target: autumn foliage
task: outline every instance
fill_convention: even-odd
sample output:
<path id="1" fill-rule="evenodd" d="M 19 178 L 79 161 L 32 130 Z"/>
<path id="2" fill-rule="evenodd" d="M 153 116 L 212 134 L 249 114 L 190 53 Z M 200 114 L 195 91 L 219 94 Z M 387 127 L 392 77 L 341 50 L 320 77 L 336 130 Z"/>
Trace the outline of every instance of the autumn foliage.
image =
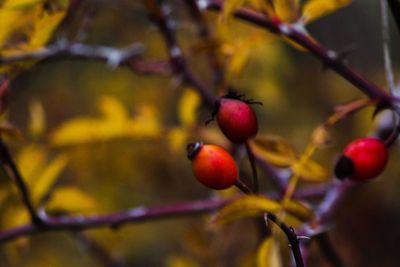
<path id="1" fill-rule="evenodd" d="M 163 266 L 170 267 L 227 266 L 231 267 L 330 266 L 398 266 L 397 240 L 400 235 L 398 228 L 398 173 L 396 144 L 399 131 L 399 86 L 393 82 L 389 39 L 379 37 L 398 35 L 396 26 L 390 31 L 388 17 L 400 22 L 400 3 L 395 0 L 381 1 L 382 14 L 376 6 L 378 1 L 322 0 L 206 0 L 190 1 L 5 0 L 0 2 L 0 266 Z M 384 48 L 384 61 L 374 45 L 377 39 Z M 357 42 L 356 49 L 348 49 L 351 42 Z"/>

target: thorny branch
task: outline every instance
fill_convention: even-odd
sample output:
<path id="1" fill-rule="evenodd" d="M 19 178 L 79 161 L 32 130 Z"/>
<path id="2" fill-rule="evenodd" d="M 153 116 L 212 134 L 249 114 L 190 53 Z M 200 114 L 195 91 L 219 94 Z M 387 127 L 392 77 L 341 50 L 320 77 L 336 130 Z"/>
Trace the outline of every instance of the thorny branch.
<path id="1" fill-rule="evenodd" d="M 201 94 L 206 103 L 213 104 L 215 96 L 199 77 L 194 74 L 187 62 L 177 41 L 175 30 L 164 9 L 156 0 L 144 1 L 151 20 L 157 25 L 164 40 L 170 58 L 169 62 L 160 61 L 148 62 L 143 61 L 139 57 L 143 52 L 143 47 L 137 44 L 121 49 L 99 46 L 91 46 L 79 43 L 68 44 L 64 43 L 53 44 L 38 50 L 12 56 L 0 58 L 0 64 L 6 64 L 29 60 L 45 60 L 64 56 L 107 61 L 112 66 L 128 65 L 135 71 L 142 74 L 151 73 L 164 75 L 174 73 L 182 76 L 183 80 L 196 88 Z M 58 231 L 76 231 L 101 227 L 117 228 L 126 223 L 135 223 L 145 221 L 198 214 L 216 210 L 228 203 L 232 199 L 209 199 L 158 207 L 142 207 L 101 215 L 82 216 L 38 217 L 30 199 L 29 192 L 5 144 L 0 139 L 0 155 L 2 164 L 10 171 L 21 193 L 25 205 L 30 213 L 32 221 L 25 225 L 0 232 L 0 244 L 19 237 L 43 232 Z M 300 28 L 275 20 L 270 20 L 262 14 L 246 9 L 240 9 L 234 13 L 236 18 L 249 22 L 288 38 L 307 49 L 325 65 L 335 71 L 359 89 L 370 98 L 385 103 L 392 103 L 395 99 L 382 89 L 345 64 L 337 53 L 324 47 L 313 40 Z M 325 196 L 316 212 L 316 219 L 312 222 L 299 229 L 298 233 L 310 236 L 315 236 L 327 229 L 334 211 L 354 185 L 349 182 L 345 182 L 302 191 L 296 191 L 293 197 Z M 284 224 L 274 214 L 267 214 L 267 218 L 277 224 L 286 235 L 291 245 L 297 267 L 304 266 L 297 236 L 293 229 Z M 196 1 L 189 1 L 188 6 L 192 16 L 199 26 L 200 36 L 207 37 L 208 33 Z M 389 5 L 400 30 L 400 2 L 396 0 L 388 0 Z M 222 9 L 223 2 L 215 0 L 203 1 L 207 9 L 217 11 Z M 276 180 L 282 188 L 287 186 L 279 176 Z"/>
<path id="2" fill-rule="evenodd" d="M 74 216 L 46 217 L 42 218 L 42 224 L 38 225 L 31 223 L 4 231 L 0 233 L 0 243 L 15 239 L 22 236 L 26 236 L 44 232 L 59 231 L 74 231 L 97 228 L 104 227 L 108 227 L 112 229 L 116 229 L 127 223 L 136 223 L 158 219 L 175 218 L 181 216 L 186 216 L 199 214 L 219 209 L 234 198 L 228 199 L 217 198 L 219 199 L 213 199 L 201 200 L 156 207 L 142 207 L 134 208 L 129 210 L 100 215 L 82 216 Z"/>
<path id="3" fill-rule="evenodd" d="M 180 47 L 177 40 L 174 27 L 174 23 L 170 21 L 165 13 L 166 8 L 163 4 L 159 5 L 156 0 L 144 0 L 144 4 L 148 12 L 149 17 L 157 26 L 161 34 L 164 39 L 168 54 L 169 54 L 170 60 L 173 66 L 175 73 L 182 75 L 183 80 L 197 89 L 207 104 L 213 106 L 216 97 L 210 90 L 193 72 L 188 65 L 186 60 Z"/>
<path id="4" fill-rule="evenodd" d="M 339 74 L 359 89 L 370 98 L 378 100 L 384 103 L 391 103 L 394 99 L 384 90 L 371 81 L 367 79 L 350 67 L 346 65 L 338 54 L 331 50 L 324 47 L 309 37 L 304 30 L 289 24 L 267 18 L 264 14 L 253 11 L 249 9 L 242 8 L 237 10 L 234 14 L 235 17 L 242 20 L 264 28 L 276 34 L 284 36 L 305 48 L 325 65 Z M 216 0 L 208 0 L 206 6 L 208 10 L 221 11 L 223 7 L 222 1 Z"/>

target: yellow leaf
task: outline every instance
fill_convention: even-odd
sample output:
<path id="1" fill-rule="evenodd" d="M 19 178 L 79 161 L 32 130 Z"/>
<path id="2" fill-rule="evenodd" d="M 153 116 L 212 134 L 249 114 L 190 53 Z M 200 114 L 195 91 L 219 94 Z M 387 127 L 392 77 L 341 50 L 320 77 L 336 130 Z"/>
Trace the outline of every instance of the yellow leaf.
<path id="1" fill-rule="evenodd" d="M 42 105 L 39 101 L 36 100 L 31 102 L 30 107 L 30 115 L 29 130 L 32 136 L 36 137 L 40 136 L 43 132 L 44 131 L 46 122 L 45 121 L 45 112 Z"/>
<path id="2" fill-rule="evenodd" d="M 57 146 L 61 145 L 82 144 L 101 140 L 105 140 L 116 135 L 112 133 L 112 129 L 108 129 L 102 122 L 101 120 L 89 118 L 81 117 L 74 119 L 70 120 L 64 123 L 60 126 L 51 134 L 50 138 L 51 144 Z"/>
<path id="3" fill-rule="evenodd" d="M 23 34 L 27 32 L 31 27 L 31 25 L 40 9 L 36 8 L 31 8 L 29 9 L 0 9 L 0 21 L 1 25 L 0 30 L 0 48 L 5 46 L 11 37 L 18 34 Z"/>
<path id="4" fill-rule="evenodd" d="M 166 267 L 199 267 L 199 265 L 191 258 L 183 256 L 174 255 L 167 257 L 167 262 Z"/>
<path id="5" fill-rule="evenodd" d="M 136 116 L 135 116 L 129 120 L 124 130 L 124 135 L 128 137 L 135 138 L 135 139 L 142 138 L 155 138 L 160 137 L 162 132 L 162 128 L 161 124 L 159 120 L 159 115 L 153 107 L 149 106 L 142 106 L 137 108 Z"/>
<path id="6" fill-rule="evenodd" d="M 294 165 L 293 163 L 292 167 L 291 167 L 294 174 L 298 176 L 302 179 L 306 181 L 315 182 L 324 182 L 328 180 L 329 178 L 329 173 L 326 168 L 316 162 L 312 160 L 308 160 L 304 162 L 297 161 Z"/>
<path id="7" fill-rule="evenodd" d="M 264 135 L 256 138 L 251 144 L 253 150 L 256 156 L 262 159 L 267 161 L 271 164 L 281 167 L 287 167 L 291 165 L 296 161 L 297 157 L 297 153 L 294 147 L 281 137 L 274 135 Z"/>
<path id="8" fill-rule="evenodd" d="M 2 227 L 6 228 L 10 228 L 22 225 L 29 222 L 30 216 L 29 218 L 29 214 L 27 210 L 24 206 L 18 205 L 8 205 L 6 209 L 4 210 L 4 214 L 2 214 Z"/>
<path id="9" fill-rule="evenodd" d="M 325 127 L 323 126 L 318 126 L 314 131 L 312 137 L 312 141 L 316 147 L 317 147 L 321 148 L 326 146 L 331 143 L 331 139 L 329 133 Z"/>
<path id="10" fill-rule="evenodd" d="M 32 199 L 34 203 L 39 203 L 42 199 L 48 192 L 54 184 L 56 180 L 64 169 L 68 161 L 67 155 L 60 155 L 57 157 L 47 165 L 37 179 L 35 183 L 32 188 Z"/>
<path id="11" fill-rule="evenodd" d="M 186 131 L 181 128 L 174 128 L 169 131 L 168 136 L 169 146 L 171 150 L 175 152 L 181 150 L 185 148 L 186 141 L 187 139 L 187 135 Z"/>
<path id="12" fill-rule="evenodd" d="M 197 110 L 201 102 L 201 98 L 198 92 L 195 90 L 191 88 L 186 88 L 188 89 L 185 89 L 182 95 L 178 104 L 178 114 L 180 121 L 183 126 L 190 127 L 194 125 L 195 125 L 197 116 Z"/>
<path id="13" fill-rule="evenodd" d="M 246 217 L 257 216 L 269 212 L 273 213 L 277 212 L 281 209 L 281 205 L 276 201 L 265 197 L 259 196 L 245 196 L 238 199 L 227 205 L 223 208 L 212 218 L 212 222 L 218 224 L 223 224 Z"/>
<path id="14" fill-rule="evenodd" d="M 107 120 L 109 120 L 121 122 L 125 122 L 128 118 L 128 113 L 126 109 L 122 103 L 117 98 L 110 96 L 103 96 L 98 100 L 97 104 L 99 109 Z"/>
<path id="15" fill-rule="evenodd" d="M 44 168 L 47 156 L 47 152 L 44 148 L 37 145 L 28 145 L 23 148 L 19 153 L 16 161 L 19 168 L 23 176 L 28 184 L 31 185 L 34 183 L 36 178 Z"/>
<path id="16" fill-rule="evenodd" d="M 274 15 L 274 13 L 273 9 L 271 5 L 271 2 L 263 0 L 249 0 L 250 3 L 256 10 L 261 11 L 265 13 L 270 17 Z"/>
<path id="17" fill-rule="evenodd" d="M 43 16 L 35 21 L 34 28 L 32 33 L 29 39 L 28 47 L 32 49 L 38 48 L 46 44 L 50 39 L 53 33 L 57 27 L 64 17 L 66 12 L 64 10 L 60 11 L 52 12 L 54 13 L 43 12 Z"/>
<path id="18" fill-rule="evenodd" d="M 139 138 L 155 138 L 160 136 L 162 131 L 158 116 L 154 108 L 147 106 L 143 106 L 138 108 L 134 118 L 129 118 L 125 107 L 117 100 L 111 97 L 103 97 L 99 102 L 99 108 L 104 115 L 100 118 L 80 117 L 65 122 L 51 133 L 50 138 L 51 144 L 57 146 L 82 144 L 92 142 L 104 141 L 112 139 L 126 137 L 138 139 Z"/>
<path id="19" fill-rule="evenodd" d="M 303 9 L 303 13 L 302 15 L 305 22 L 308 23 L 328 14 L 333 12 L 338 9 L 343 7 L 351 3 L 353 1 L 351 0 L 310 0 L 304 5 Z"/>
<path id="20" fill-rule="evenodd" d="M 294 22 L 298 20 L 300 16 L 299 11 L 299 0 L 276 0 L 274 1 L 273 2 L 274 8 L 277 15 L 282 21 L 289 22 Z"/>
<path id="21" fill-rule="evenodd" d="M 87 211 L 95 207 L 95 202 L 92 198 L 82 191 L 75 187 L 63 187 L 56 189 L 46 206 L 46 210 L 50 212 L 67 212 L 74 213 L 78 212 Z"/>
<path id="22" fill-rule="evenodd" d="M 231 15 L 247 1 L 245 0 L 229 0 L 225 1 L 223 6 L 223 10 L 221 14 L 221 18 L 224 19 Z"/>
<path id="23" fill-rule="evenodd" d="M 43 2 L 46 0 L 6 0 L 2 6 L 2 8 L 7 9 L 11 9 L 26 8 Z"/>
<path id="24" fill-rule="evenodd" d="M 275 238 L 273 237 L 267 237 L 262 243 L 259 248 L 257 254 L 257 267 L 279 267 L 283 266 L 281 260 L 279 248 L 279 244 Z"/>
<path id="25" fill-rule="evenodd" d="M 302 220 L 303 221 L 308 221 L 314 218 L 314 214 L 312 210 L 309 207 L 299 201 L 291 200 L 286 203 L 285 204 L 285 210 L 292 215 L 298 219 Z"/>

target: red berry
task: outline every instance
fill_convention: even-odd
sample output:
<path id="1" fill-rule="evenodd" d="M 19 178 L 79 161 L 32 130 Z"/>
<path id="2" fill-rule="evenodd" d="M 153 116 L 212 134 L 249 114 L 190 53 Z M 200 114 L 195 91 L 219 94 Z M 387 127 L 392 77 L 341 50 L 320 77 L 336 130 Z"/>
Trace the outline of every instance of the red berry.
<path id="1" fill-rule="evenodd" d="M 362 138 L 352 142 L 345 148 L 342 159 L 338 163 L 335 170 L 336 175 L 340 178 L 348 177 L 348 178 L 359 181 L 364 181 L 369 180 L 379 175 L 385 168 L 388 158 L 388 151 L 385 145 L 381 140 L 374 138 Z"/>
<path id="2" fill-rule="evenodd" d="M 240 100 L 227 98 L 221 98 L 219 101 L 219 109 L 217 115 L 217 121 L 219 126 L 221 130 L 228 139 L 234 143 L 242 143 L 249 139 L 254 137 L 257 133 L 258 129 L 258 125 L 257 120 L 255 113 L 251 107 L 246 103 Z"/>
<path id="3" fill-rule="evenodd" d="M 234 185 L 238 177 L 238 170 L 235 161 L 227 151 L 221 147 L 216 145 L 204 145 L 201 141 L 193 144 L 188 145 L 188 156 L 192 161 L 192 169 L 195 176 L 199 182 L 208 187 L 217 190 L 229 188 L 230 186 Z"/>

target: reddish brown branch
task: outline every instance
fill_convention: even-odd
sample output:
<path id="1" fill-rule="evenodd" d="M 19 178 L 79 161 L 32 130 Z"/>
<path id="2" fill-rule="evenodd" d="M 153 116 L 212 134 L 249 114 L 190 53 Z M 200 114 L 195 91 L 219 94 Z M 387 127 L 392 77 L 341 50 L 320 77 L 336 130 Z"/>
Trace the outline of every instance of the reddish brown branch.
<path id="1" fill-rule="evenodd" d="M 101 215 L 79 216 L 51 217 L 43 218 L 43 222 L 40 226 L 32 223 L 0 232 L 0 243 L 15 239 L 22 236 L 26 236 L 44 232 L 57 231 L 72 231 L 90 229 L 104 227 L 117 228 L 127 223 L 135 223 L 158 219 L 175 218 L 182 216 L 186 216 L 199 214 L 215 210 L 221 207 L 233 199 L 209 199 L 205 200 L 202 200 L 157 207 L 141 207 L 135 208 L 125 211 L 117 212 Z"/>
<path id="2" fill-rule="evenodd" d="M 144 4 L 148 12 L 149 17 L 157 26 L 164 40 L 170 60 L 176 74 L 180 74 L 185 82 L 195 87 L 200 93 L 207 104 L 213 105 L 216 97 L 214 95 L 201 79 L 196 76 L 188 65 L 186 59 L 183 54 L 183 52 L 179 45 L 177 40 L 176 35 L 173 24 L 167 17 L 164 13 L 165 8 L 163 8 L 162 4 L 158 4 L 156 0 L 143 0 Z"/>
<path id="3" fill-rule="evenodd" d="M 335 52 L 324 47 L 312 39 L 302 30 L 292 25 L 281 22 L 277 20 L 272 20 L 268 18 L 263 14 L 247 9 L 241 8 L 234 13 L 235 17 L 242 20 L 264 28 L 272 32 L 286 37 L 305 48 L 316 57 L 327 67 L 335 71 L 359 89 L 370 98 L 385 102 L 390 103 L 394 100 L 388 93 L 378 86 L 361 75 L 356 71 L 345 64 L 340 56 Z M 217 11 L 221 11 L 223 4 L 221 1 L 215 0 L 210 0 L 207 5 L 207 9 Z"/>

